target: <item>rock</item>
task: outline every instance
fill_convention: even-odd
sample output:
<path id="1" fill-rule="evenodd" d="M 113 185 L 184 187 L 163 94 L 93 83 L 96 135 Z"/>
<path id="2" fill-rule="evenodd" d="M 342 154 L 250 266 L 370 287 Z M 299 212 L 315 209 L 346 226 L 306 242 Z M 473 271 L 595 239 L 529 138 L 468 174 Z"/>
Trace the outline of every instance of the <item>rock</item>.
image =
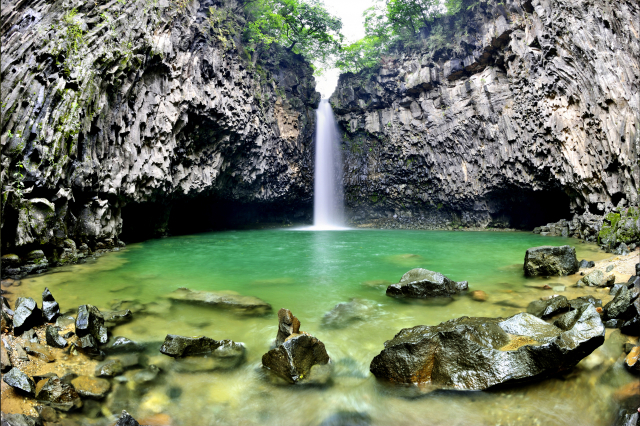
<path id="1" fill-rule="evenodd" d="M 81 407 L 82 403 L 78 394 L 73 386 L 62 382 L 56 375 L 39 381 L 36 387 L 36 399 L 42 401 L 53 403 L 55 408 L 60 409 L 67 412 L 69 409 Z"/>
<path id="2" fill-rule="evenodd" d="M 125 354 L 117 355 L 112 358 L 120 362 L 124 369 L 135 367 L 141 365 L 141 357 L 139 353 L 129 353 Z"/>
<path id="3" fill-rule="evenodd" d="M 98 309 L 92 305 L 83 305 L 78 308 L 78 312 L 75 324 L 75 331 L 78 337 L 83 337 L 89 334 L 98 342 L 103 344 L 107 342 L 107 330 L 104 324 L 104 318 Z"/>
<path id="4" fill-rule="evenodd" d="M 118 421 L 115 425 L 116 426 L 140 426 L 140 424 L 128 413 L 124 410 L 123 410 L 121 415 Z"/>
<path id="5" fill-rule="evenodd" d="M 611 264 L 607 266 L 605 270 L 606 273 L 610 272 L 614 269 L 614 265 L 612 264 Z"/>
<path id="6" fill-rule="evenodd" d="M 56 318 L 60 315 L 60 311 L 58 303 L 55 300 L 48 288 L 45 288 L 42 294 L 42 314 L 45 321 L 50 323 L 56 320 Z"/>
<path id="7" fill-rule="evenodd" d="M 582 269 L 591 268 L 595 267 L 595 262 L 591 261 L 589 261 L 582 259 L 579 263 L 579 268 Z"/>
<path id="8" fill-rule="evenodd" d="M 399 283 L 390 285 L 387 289 L 386 294 L 387 296 L 399 298 L 421 298 L 444 297 L 450 297 L 468 289 L 468 284 L 466 281 L 456 282 L 439 273 L 420 268 L 416 268 L 409 271 L 402 276 Z"/>
<path id="9" fill-rule="evenodd" d="M 66 315 L 64 315 L 57 318 L 55 324 L 56 326 L 61 328 L 65 328 L 73 324 L 75 324 L 75 318 L 72 316 Z"/>
<path id="10" fill-rule="evenodd" d="M 633 287 L 640 288 L 640 276 L 631 276 L 628 281 L 627 284 L 627 286 L 629 289 Z"/>
<path id="11" fill-rule="evenodd" d="M 0 260 L 3 268 L 14 268 L 20 266 L 21 261 L 19 256 L 15 254 L 6 254 L 1 256 Z"/>
<path id="12" fill-rule="evenodd" d="M 39 340 L 37 335 L 34 329 L 30 329 L 26 331 L 19 337 L 24 341 L 27 342 L 39 343 Z"/>
<path id="13" fill-rule="evenodd" d="M 55 357 L 51 353 L 47 347 L 38 343 L 28 341 L 24 343 L 24 348 L 27 353 L 36 357 L 46 362 L 55 362 Z"/>
<path id="14" fill-rule="evenodd" d="M 329 368 L 324 368 L 330 361 L 324 345 L 321 341 L 307 333 L 299 331 L 300 324 L 288 309 L 280 309 L 279 314 L 279 328 L 276 343 L 287 331 L 281 334 L 281 325 L 286 323 L 284 319 L 292 324 L 296 322 L 298 333 L 293 333 L 294 327 L 287 329 L 293 332 L 273 349 L 262 356 L 262 366 L 287 382 L 293 383 L 325 384 L 331 374 Z"/>
<path id="15" fill-rule="evenodd" d="M 347 302 L 339 303 L 330 311 L 325 314 L 322 320 L 322 326 L 329 328 L 342 328 L 346 327 L 355 321 L 364 320 L 368 319 L 376 310 L 376 304 L 370 301 L 361 299 L 354 298 Z"/>
<path id="16" fill-rule="evenodd" d="M 0 341 L 0 373 L 4 373 L 13 367 L 7 350 L 5 346 L 4 339 L 3 339 L 1 340 Z"/>
<path id="17" fill-rule="evenodd" d="M 103 313 L 104 321 L 105 319 L 105 324 L 108 328 L 123 324 L 131 321 L 133 318 L 132 312 L 128 309 L 124 310 L 118 311 L 108 311 Z"/>
<path id="18" fill-rule="evenodd" d="M 260 316 L 270 313 L 272 309 L 271 305 L 264 301 L 258 298 L 250 296 L 244 296 L 232 291 L 218 292 L 194 291 L 184 288 L 180 288 L 167 296 L 173 301 L 197 304 L 218 308 L 229 309 L 245 315 L 255 315 Z"/>
<path id="19" fill-rule="evenodd" d="M 67 346 L 67 341 L 63 337 L 59 335 L 60 328 L 58 327 L 47 325 L 45 334 L 46 336 L 46 341 L 47 345 L 57 348 L 63 348 Z"/>
<path id="20" fill-rule="evenodd" d="M 604 273 L 600 270 L 594 270 L 580 279 L 575 285 L 579 287 L 584 286 L 588 286 L 603 287 L 613 285 L 615 281 L 615 275 L 610 275 L 605 278 Z"/>
<path id="21" fill-rule="evenodd" d="M 476 291 L 472 291 L 471 294 L 472 300 L 483 302 L 487 300 L 487 295 L 484 291 L 478 290 L 474 290 Z"/>
<path id="22" fill-rule="evenodd" d="M 163 344 L 160 349 L 160 353 L 176 358 L 183 358 L 176 363 L 175 368 L 180 371 L 201 371 L 217 369 L 227 369 L 236 367 L 244 361 L 246 349 L 243 343 L 237 343 L 230 340 L 225 340 L 219 341 L 202 336 L 198 337 L 186 337 L 175 335 L 167 335 Z M 207 359 L 199 359 L 204 356 Z"/>
<path id="23" fill-rule="evenodd" d="M 319 426 L 367 426 L 371 425 L 371 418 L 368 414 L 359 412 L 355 412 L 341 411 L 330 416 L 323 421 Z"/>
<path id="24" fill-rule="evenodd" d="M 526 251 L 524 265 L 524 270 L 525 276 L 562 276 L 575 274 L 579 268 L 574 247 L 566 245 L 561 247 L 543 246 L 531 248 Z"/>
<path id="25" fill-rule="evenodd" d="M 602 302 L 601 299 L 597 299 L 590 295 L 586 296 L 582 296 L 575 299 L 572 299 L 568 301 L 570 305 L 571 309 L 577 309 L 583 306 L 588 304 L 592 305 L 597 308 L 602 306 Z"/>
<path id="26" fill-rule="evenodd" d="M 640 415 L 637 410 L 633 411 L 622 409 L 624 410 L 620 410 L 616 419 L 613 424 L 613 426 L 638 426 L 640 423 Z"/>
<path id="27" fill-rule="evenodd" d="M 140 384 L 152 382 L 157 377 L 160 372 L 160 368 L 152 364 L 140 371 L 139 371 L 134 375 L 133 379 L 135 383 Z"/>
<path id="28" fill-rule="evenodd" d="M 71 381 L 71 383 L 79 395 L 86 398 L 101 399 L 105 397 L 111 387 L 110 382 L 106 379 L 89 376 L 79 376 Z"/>
<path id="29" fill-rule="evenodd" d="M 116 337 L 105 346 L 103 348 L 104 352 L 108 354 L 137 353 L 142 352 L 146 349 L 144 346 L 125 337 L 120 336 Z"/>
<path id="30" fill-rule="evenodd" d="M 35 326 L 40 325 L 42 322 L 41 314 L 34 299 L 30 298 L 20 297 L 16 300 L 16 308 L 13 317 L 13 326 L 15 335 L 19 335 Z"/>
<path id="31" fill-rule="evenodd" d="M 53 423 L 57 422 L 57 421 L 59 417 L 57 411 L 53 408 L 49 406 L 43 405 L 41 406 L 37 406 L 36 409 L 40 417 L 43 421 Z"/>
<path id="32" fill-rule="evenodd" d="M 3 308 L 0 312 L 0 332 L 9 332 L 12 328 L 13 319 L 12 318 Z"/>
<path id="33" fill-rule="evenodd" d="M 40 418 L 26 415 L 22 414 L 10 414 L 2 412 L 1 417 L 2 426 L 42 426 L 42 422 Z"/>
<path id="34" fill-rule="evenodd" d="M 625 321 L 620 327 L 620 331 L 624 334 L 632 336 L 640 336 L 640 315 L 636 315 L 629 320 Z M 636 299 L 634 304 L 636 311 L 640 312 L 640 299 Z"/>
<path id="35" fill-rule="evenodd" d="M 563 312 L 570 309 L 570 304 L 565 296 L 557 296 L 547 300 L 540 300 L 531 302 L 527 308 L 527 313 L 531 314 L 537 317 L 545 319 Z"/>
<path id="36" fill-rule="evenodd" d="M 31 396 L 35 396 L 35 392 L 36 386 L 32 379 L 26 374 L 20 370 L 16 367 L 13 367 L 10 371 L 2 376 L 3 381 L 14 388 L 19 391 L 27 394 Z"/>
<path id="37" fill-rule="evenodd" d="M 619 244 L 619 245 L 613 252 L 614 254 L 619 255 L 628 255 L 630 252 L 629 247 L 623 242 Z"/>
<path id="38" fill-rule="evenodd" d="M 635 275 L 638 276 L 640 276 L 640 263 L 637 263 L 635 266 L 635 271 L 636 271 Z"/>
<path id="39" fill-rule="evenodd" d="M 603 321 L 605 328 L 609 328 L 613 329 L 620 328 L 624 324 L 624 320 L 612 319 L 608 319 L 610 320 Z"/>
<path id="40" fill-rule="evenodd" d="M 638 291 L 630 290 L 623 286 L 620 289 L 613 299 L 603 307 L 603 320 L 606 321 L 611 319 L 628 320 L 638 314 L 638 310 L 634 304 L 634 302 L 638 297 Z"/>
<path id="41" fill-rule="evenodd" d="M 275 342 L 275 345 L 278 346 L 282 344 L 290 335 L 299 333 L 300 325 L 300 321 L 287 309 L 282 308 L 278 312 L 278 321 L 279 319 L 278 331 Z"/>
<path id="42" fill-rule="evenodd" d="M 384 288 L 388 287 L 392 283 L 386 280 L 368 280 L 370 281 L 365 281 L 361 283 L 364 286 L 377 289 L 380 288 Z"/>
<path id="43" fill-rule="evenodd" d="M 632 372 L 636 374 L 640 374 L 640 346 L 635 346 L 627 355 L 625 358 L 625 366 Z"/>
<path id="44" fill-rule="evenodd" d="M 465 390 L 482 390 L 501 384 L 519 383 L 548 377 L 571 368 L 603 343 L 605 329 L 593 305 L 586 305 L 580 308 L 580 314 L 572 328 L 564 331 L 529 314 L 522 313 L 506 319 L 478 318 L 463 317 L 445 322 L 437 326 L 420 326 L 401 330 L 392 340 L 385 342 L 385 349 L 372 360 L 370 370 L 376 377 L 403 384 L 429 384 L 439 388 Z"/>
<path id="45" fill-rule="evenodd" d="M 124 372 L 124 367 L 122 363 L 119 359 L 110 359 L 99 364 L 96 368 L 94 373 L 96 377 L 113 377 L 118 375 Z"/>
<path id="46" fill-rule="evenodd" d="M 618 292 L 622 287 L 626 287 L 626 285 L 624 284 L 614 284 L 611 288 L 609 292 L 610 295 L 614 295 L 618 293 Z"/>

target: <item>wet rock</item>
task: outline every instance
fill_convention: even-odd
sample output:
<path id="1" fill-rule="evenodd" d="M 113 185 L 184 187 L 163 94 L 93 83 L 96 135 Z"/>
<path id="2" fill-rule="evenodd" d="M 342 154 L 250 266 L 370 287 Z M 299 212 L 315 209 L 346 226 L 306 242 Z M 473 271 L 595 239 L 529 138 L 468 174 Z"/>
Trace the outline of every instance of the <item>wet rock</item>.
<path id="1" fill-rule="evenodd" d="M 618 292 L 622 287 L 626 287 L 626 285 L 624 284 L 614 284 L 611 288 L 609 292 L 610 295 L 614 295 L 618 293 Z"/>
<path id="2" fill-rule="evenodd" d="M 13 321 L 12 317 L 3 309 L 0 312 L 0 332 L 7 332 L 11 330 Z"/>
<path id="3" fill-rule="evenodd" d="M 9 302 L 4 296 L 0 296 L 0 302 L 1 310 L 6 313 L 10 316 L 14 316 L 14 312 L 11 308 Z"/>
<path id="4" fill-rule="evenodd" d="M 124 369 L 135 367 L 141 365 L 141 357 L 139 353 L 125 353 L 127 354 L 118 355 L 112 358 L 119 361 Z"/>
<path id="5" fill-rule="evenodd" d="M 217 292 L 193 291 L 186 288 L 181 288 L 170 294 L 167 297 L 173 301 L 204 305 L 217 308 L 230 309 L 239 313 L 250 315 L 264 315 L 270 313 L 272 309 L 271 305 L 264 301 L 256 297 L 248 296 L 244 296 L 232 291 Z"/>
<path id="6" fill-rule="evenodd" d="M 140 425 L 130 414 L 123 410 L 121 415 L 118 421 L 115 426 L 140 426 Z"/>
<path id="7" fill-rule="evenodd" d="M 111 359 L 103 362 L 99 364 L 96 368 L 95 373 L 94 373 L 96 377 L 113 377 L 120 374 L 124 371 L 124 367 L 122 363 L 119 359 Z"/>
<path id="8" fill-rule="evenodd" d="M 64 315 L 59 317 L 56 319 L 55 325 L 62 328 L 65 328 L 73 324 L 75 324 L 75 318 L 72 316 L 68 315 Z"/>
<path id="9" fill-rule="evenodd" d="M 60 316 L 60 311 L 58 303 L 55 300 L 48 288 L 45 288 L 42 294 L 42 314 L 45 321 L 50 323 L 56 320 L 57 317 Z"/>
<path id="10" fill-rule="evenodd" d="M 47 347 L 38 343 L 28 341 L 24 343 L 24 348 L 27 353 L 36 357 L 46 362 L 51 362 L 55 361 L 55 357 L 51 353 Z"/>
<path id="11" fill-rule="evenodd" d="M 529 304 L 527 308 L 527 313 L 531 314 L 537 317 L 545 319 L 568 310 L 570 309 L 570 304 L 565 296 L 556 296 L 550 299 L 534 301 Z"/>
<path id="12" fill-rule="evenodd" d="M 482 390 L 501 384 L 524 382 L 550 376 L 571 368 L 604 342 L 604 327 L 598 314 L 593 306 L 587 305 L 580 308 L 580 314 L 573 327 L 565 331 L 553 326 L 530 314 L 521 313 L 505 320 L 498 318 L 472 318 L 464 317 L 448 321 L 436 326 L 420 326 L 401 330 L 392 340 L 385 342 L 385 349 L 373 359 L 369 369 L 376 377 L 403 384 L 428 384 L 440 388 L 464 390 Z"/>
<path id="13" fill-rule="evenodd" d="M 591 261 L 589 261 L 582 259 L 579 263 L 579 268 L 582 269 L 591 268 L 595 267 L 595 262 Z"/>
<path id="14" fill-rule="evenodd" d="M 40 325 L 42 322 L 41 314 L 34 299 L 31 298 L 19 297 L 16 302 L 16 308 L 13 317 L 13 326 L 15 335 L 19 335 L 35 326 Z"/>
<path id="15" fill-rule="evenodd" d="M 21 343 L 22 342 L 17 340 L 15 341 L 14 342 L 13 347 L 15 351 L 15 355 L 19 360 L 24 361 L 29 361 L 29 358 Z"/>
<path id="16" fill-rule="evenodd" d="M 101 399 L 105 397 L 111 387 L 110 382 L 106 379 L 89 376 L 79 376 L 71 381 L 71 383 L 79 395 L 86 398 Z"/>
<path id="17" fill-rule="evenodd" d="M 24 341 L 27 342 L 39 343 L 39 340 L 37 335 L 34 329 L 30 329 L 26 331 L 19 337 Z"/>
<path id="18" fill-rule="evenodd" d="M 468 284 L 466 281 L 456 282 L 448 278 L 440 273 L 420 268 L 416 268 L 409 271 L 402 276 L 399 283 L 390 285 L 387 289 L 386 294 L 387 296 L 399 298 L 418 298 L 449 297 L 459 293 L 468 289 Z"/>
<path id="19" fill-rule="evenodd" d="M 175 335 L 167 335 L 163 344 L 160 349 L 160 353 L 176 358 L 182 358 L 175 364 L 174 368 L 179 371 L 204 371 L 208 370 L 233 368 L 239 365 L 244 361 L 246 349 L 243 343 L 237 343 L 230 340 L 225 340 L 219 341 L 202 336 L 198 337 L 186 337 Z"/>
<path id="20" fill-rule="evenodd" d="M 367 300 L 353 298 L 348 302 L 338 303 L 332 310 L 325 314 L 322 320 L 322 326 L 329 328 L 344 328 L 356 321 L 368 319 L 371 315 L 375 313 L 376 307 L 375 303 Z"/>
<path id="21" fill-rule="evenodd" d="M 370 281 L 365 281 L 361 283 L 364 286 L 372 288 L 384 288 L 388 287 L 392 283 L 386 280 L 368 280 Z"/>
<path id="22" fill-rule="evenodd" d="M 625 321 L 620 327 L 621 332 L 627 335 L 634 336 L 640 336 L 640 315 L 635 315 L 632 319 Z M 640 312 L 640 300 L 637 299 L 634 304 L 636 311 Z"/>
<path id="23" fill-rule="evenodd" d="M 628 288 L 634 287 L 639 288 L 640 288 L 640 276 L 631 276 L 626 284 Z"/>
<path id="24" fill-rule="evenodd" d="M 12 369 L 12 364 L 7 350 L 5 346 L 4 339 L 3 339 L 1 340 L 0 341 L 0 372 L 4 373 L 10 369 L 11 367 Z"/>
<path id="25" fill-rule="evenodd" d="M 472 300 L 477 301 L 483 302 L 487 300 L 487 295 L 484 291 L 478 290 L 474 290 L 476 291 L 472 291 L 471 294 Z"/>
<path id="26" fill-rule="evenodd" d="M 605 328 L 609 328 L 613 329 L 620 328 L 624 323 L 624 321 L 623 320 L 613 319 L 608 319 L 610 320 L 603 321 L 603 326 L 604 324 Z"/>
<path id="27" fill-rule="evenodd" d="M 2 426 L 42 426 L 42 422 L 40 418 L 26 415 L 22 414 L 9 414 L 2 412 L 1 417 Z"/>
<path id="28" fill-rule="evenodd" d="M 319 426 L 367 426 L 371 425 L 371 419 L 369 415 L 365 413 L 357 412 L 341 411 L 330 416 L 323 421 Z"/>
<path id="29" fill-rule="evenodd" d="M 590 295 L 586 296 L 582 296 L 575 299 L 572 299 L 568 301 L 570 305 L 571 309 L 578 309 L 578 308 L 588 304 L 592 305 L 597 308 L 602 306 L 602 302 L 601 299 L 597 299 Z"/>
<path id="30" fill-rule="evenodd" d="M 78 394 L 73 386 L 62 382 L 56 375 L 39 381 L 36 387 L 36 399 L 42 401 L 47 401 L 54 404 L 53 406 L 58 409 L 65 411 L 82 406 L 82 403 Z"/>
<path id="31" fill-rule="evenodd" d="M 570 275 L 578 272 L 579 267 L 574 247 L 566 245 L 561 247 L 543 246 L 531 248 L 526 251 L 524 265 L 524 270 L 525 276 L 561 276 Z"/>
<path id="32" fill-rule="evenodd" d="M 553 325 L 564 331 L 566 331 L 572 328 L 579 318 L 581 311 L 578 309 L 574 309 L 559 316 L 553 323 Z"/>
<path id="33" fill-rule="evenodd" d="M 132 312 L 128 309 L 124 310 L 118 311 L 108 311 L 103 313 L 105 324 L 108 328 L 123 324 L 130 322 L 133 318 Z"/>
<path id="34" fill-rule="evenodd" d="M 78 312 L 75 324 L 75 331 L 78 337 L 83 337 L 89 334 L 94 337 L 96 341 L 102 344 L 107 343 L 107 330 L 104 324 L 104 318 L 98 309 L 92 305 L 83 305 L 78 308 Z"/>
<path id="35" fill-rule="evenodd" d="M 63 348 L 67 346 L 67 341 L 59 334 L 60 330 L 59 327 L 47 325 L 45 334 L 46 336 L 46 341 L 47 345 L 57 348 Z"/>
<path id="36" fill-rule="evenodd" d="M 140 371 L 136 373 L 133 377 L 134 382 L 138 384 L 142 384 L 151 382 L 156 379 L 156 378 L 160 372 L 160 368 L 153 364 Z"/>
<path id="37" fill-rule="evenodd" d="M 275 345 L 278 346 L 282 344 L 290 335 L 299 333 L 300 325 L 300 321 L 287 309 L 282 308 L 278 312 L 278 321 L 279 319 L 278 331 L 275 342 Z"/>
<path id="38" fill-rule="evenodd" d="M 605 278 L 604 272 L 600 270 L 594 270 L 580 279 L 576 284 L 577 287 L 588 286 L 599 287 L 603 287 L 608 285 L 612 285 L 615 281 L 615 276 L 611 275 Z"/>
<path id="39" fill-rule="evenodd" d="M 638 411 L 626 410 L 622 409 L 624 410 L 620 410 L 612 426 L 638 426 L 640 423 L 640 415 Z"/>
<path id="40" fill-rule="evenodd" d="M 140 344 L 125 337 L 119 336 L 116 337 L 105 346 L 103 348 L 104 352 L 108 354 L 136 353 L 143 352 L 146 348 Z"/>
<path id="41" fill-rule="evenodd" d="M 7 373 L 2 376 L 2 380 L 6 383 L 11 386 L 15 389 L 19 391 L 27 394 L 31 396 L 35 396 L 35 384 L 31 378 L 26 374 L 20 370 L 18 368 L 14 367 Z"/>
<path id="42" fill-rule="evenodd" d="M 634 346 L 625 358 L 625 366 L 632 372 L 636 374 L 640 374 L 640 346 Z"/>
<path id="43" fill-rule="evenodd" d="M 629 320 L 638 314 L 638 309 L 634 306 L 634 302 L 638 297 L 638 291 L 634 290 L 629 290 L 623 286 L 615 296 L 613 300 L 612 300 L 603 307 L 603 320 L 606 321 L 612 319 Z"/>
<path id="44" fill-rule="evenodd" d="M 40 417 L 43 421 L 48 422 L 55 423 L 58 419 L 59 417 L 57 411 L 53 408 L 49 406 L 44 405 L 42 406 L 35 407 Z"/>

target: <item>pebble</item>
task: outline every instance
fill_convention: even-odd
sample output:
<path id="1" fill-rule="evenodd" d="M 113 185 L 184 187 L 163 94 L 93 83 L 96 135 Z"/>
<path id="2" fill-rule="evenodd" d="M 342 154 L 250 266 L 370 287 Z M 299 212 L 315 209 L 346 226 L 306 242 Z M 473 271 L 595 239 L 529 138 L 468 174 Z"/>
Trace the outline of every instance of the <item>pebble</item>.
<path id="1" fill-rule="evenodd" d="M 474 290 L 476 291 L 472 291 L 471 296 L 473 300 L 483 302 L 487 300 L 487 295 L 484 291 L 480 290 Z"/>

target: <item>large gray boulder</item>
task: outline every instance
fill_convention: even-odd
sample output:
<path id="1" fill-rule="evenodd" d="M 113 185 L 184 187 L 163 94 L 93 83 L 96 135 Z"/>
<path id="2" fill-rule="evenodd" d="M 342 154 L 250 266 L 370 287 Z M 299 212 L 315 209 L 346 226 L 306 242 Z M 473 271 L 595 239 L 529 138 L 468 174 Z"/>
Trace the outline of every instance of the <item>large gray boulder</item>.
<path id="1" fill-rule="evenodd" d="M 216 308 L 229 309 L 241 314 L 258 316 L 270 313 L 272 309 L 271 305 L 264 301 L 256 297 L 250 296 L 245 296 L 233 291 L 221 291 L 217 292 L 201 291 L 195 291 L 185 288 L 181 288 L 169 294 L 168 298 L 175 302 L 181 302 L 207 306 Z"/>
<path id="2" fill-rule="evenodd" d="M 344 328 L 356 321 L 364 321 L 370 318 L 376 311 L 376 304 L 370 301 L 356 298 L 352 298 L 349 302 L 344 302 L 336 304 L 334 308 L 323 316 L 322 323 L 323 326 L 329 328 Z"/>
<path id="3" fill-rule="evenodd" d="M 574 366 L 604 342 L 605 328 L 594 306 L 586 304 L 578 309 L 579 313 L 571 320 L 563 323 L 564 330 L 529 314 L 521 313 L 506 319 L 496 318 L 476 318 L 462 317 L 433 326 L 420 326 L 401 330 L 392 340 L 385 342 L 385 349 L 371 361 L 370 371 L 378 378 L 401 384 L 428 384 L 438 388 L 462 390 L 483 390 L 497 385 L 524 382 L 551 376 Z"/>
<path id="4" fill-rule="evenodd" d="M 246 351 L 244 343 L 239 343 L 229 340 L 224 340 L 218 341 L 204 336 L 194 337 L 187 337 L 175 335 L 167 335 L 163 344 L 159 352 L 178 359 L 173 368 L 179 371 L 192 372 L 234 368 L 240 365 L 244 361 Z"/>
<path id="5" fill-rule="evenodd" d="M 468 289 L 468 281 L 457 282 L 452 280 L 440 273 L 420 268 L 416 268 L 409 271 L 402 276 L 399 283 L 393 284 L 388 287 L 386 291 L 387 296 L 399 298 L 419 298 L 448 297 L 459 293 Z"/>
<path id="6" fill-rule="evenodd" d="M 92 305 L 83 305 L 78 308 L 78 312 L 75 323 L 75 328 L 77 336 L 81 338 L 90 335 L 99 343 L 103 344 L 107 343 L 108 338 L 107 329 L 104 324 L 104 318 L 98 309 L 98 308 Z"/>
<path id="7" fill-rule="evenodd" d="M 549 246 L 543 246 L 531 248 L 526 251 L 524 263 L 524 270 L 525 276 L 562 276 L 574 274 L 579 271 L 579 264 L 576 255 L 575 248 L 567 245 L 559 247 Z"/>

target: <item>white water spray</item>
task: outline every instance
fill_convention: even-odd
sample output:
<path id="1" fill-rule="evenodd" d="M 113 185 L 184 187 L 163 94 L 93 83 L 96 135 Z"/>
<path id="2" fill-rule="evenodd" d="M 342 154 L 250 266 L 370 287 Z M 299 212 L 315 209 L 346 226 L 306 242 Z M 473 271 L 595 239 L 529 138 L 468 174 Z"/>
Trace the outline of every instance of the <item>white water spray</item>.
<path id="1" fill-rule="evenodd" d="M 320 103 L 316 113 L 315 162 L 314 187 L 314 229 L 323 230 L 345 229 L 344 220 L 344 200 L 342 180 L 342 158 L 339 143 L 339 135 L 331 106 L 325 98 Z"/>

